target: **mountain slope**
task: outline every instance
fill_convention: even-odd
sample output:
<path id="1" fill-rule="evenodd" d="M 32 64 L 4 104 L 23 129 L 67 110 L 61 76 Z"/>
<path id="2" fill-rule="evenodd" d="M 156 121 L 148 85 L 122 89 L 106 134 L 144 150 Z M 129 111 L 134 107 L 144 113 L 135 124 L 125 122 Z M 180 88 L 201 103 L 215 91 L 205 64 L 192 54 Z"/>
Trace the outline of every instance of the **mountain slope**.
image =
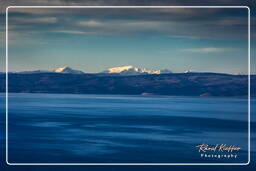
<path id="1" fill-rule="evenodd" d="M 45 73 L 50 73 L 53 71 L 41 70 L 35 70 L 33 71 L 23 71 L 18 73 L 21 74 L 32 74 Z"/>
<path id="2" fill-rule="evenodd" d="M 77 70 L 75 70 L 69 67 L 60 67 L 62 68 L 58 68 L 53 71 L 57 73 L 72 74 L 84 74 L 84 72 Z"/>
<path id="3" fill-rule="evenodd" d="M 11 73 L 8 75 L 9 85 L 9 92 L 18 93 L 24 92 L 31 93 L 68 93 L 91 94 L 118 94 L 141 95 L 148 95 L 146 94 L 158 95 L 193 96 L 247 96 L 248 90 L 248 77 L 245 75 L 230 75 L 226 74 L 204 73 L 156 74 L 128 76 L 117 76 L 105 75 L 105 76 L 94 74 L 72 74 L 50 73 L 28 74 L 23 74 Z M 256 76 L 251 76 L 251 84 L 252 96 L 256 96 L 255 90 Z M 0 88 L 0 92 L 5 92 L 4 85 L 5 74 L 0 74 L 0 79 L 1 83 Z"/>

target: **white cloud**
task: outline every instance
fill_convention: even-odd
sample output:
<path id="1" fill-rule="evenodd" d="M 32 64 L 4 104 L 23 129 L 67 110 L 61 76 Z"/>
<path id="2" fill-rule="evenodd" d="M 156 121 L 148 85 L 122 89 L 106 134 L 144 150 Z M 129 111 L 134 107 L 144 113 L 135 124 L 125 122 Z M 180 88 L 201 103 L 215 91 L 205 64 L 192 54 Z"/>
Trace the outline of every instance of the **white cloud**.
<path id="1" fill-rule="evenodd" d="M 169 31 L 173 23 L 169 21 L 150 21 L 130 20 L 108 20 L 104 21 L 98 20 L 91 20 L 87 21 L 79 21 L 77 25 L 82 27 L 84 29 L 94 29 L 98 31 L 108 33 L 112 33 L 116 31 L 116 33 L 120 33 L 120 32 L 124 33 L 127 32 L 146 31 Z"/>
<path id="2" fill-rule="evenodd" d="M 224 48 L 210 47 L 207 47 L 203 48 L 196 48 L 182 49 L 181 51 L 185 52 L 200 53 L 215 53 L 227 51 L 234 50 L 231 48 Z"/>
<path id="3" fill-rule="evenodd" d="M 167 37 L 173 38 L 188 39 L 205 39 L 209 37 L 198 36 L 183 34 L 185 35 L 170 35 Z"/>
<path id="4" fill-rule="evenodd" d="M 97 34 L 97 32 L 91 32 L 87 31 L 89 32 L 84 31 L 72 30 L 58 30 L 56 31 L 52 31 L 50 32 L 57 33 L 72 34 L 86 35 Z"/>
<path id="5" fill-rule="evenodd" d="M 79 25 L 83 26 L 92 27 L 100 27 L 106 25 L 105 23 L 100 22 L 92 20 L 88 21 L 83 21 L 79 22 Z"/>

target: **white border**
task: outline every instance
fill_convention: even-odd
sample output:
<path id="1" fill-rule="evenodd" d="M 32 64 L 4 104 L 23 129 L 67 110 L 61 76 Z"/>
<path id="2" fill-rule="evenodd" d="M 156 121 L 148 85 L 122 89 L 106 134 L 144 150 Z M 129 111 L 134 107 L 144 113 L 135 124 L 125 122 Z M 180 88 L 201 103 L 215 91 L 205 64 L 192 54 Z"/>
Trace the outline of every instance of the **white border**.
<path id="1" fill-rule="evenodd" d="M 250 69 L 250 26 L 251 28 L 250 21 L 250 8 L 247 6 L 8 6 L 6 9 L 6 163 L 9 165 L 249 165 L 250 161 L 250 137 L 251 139 L 250 130 L 250 99 L 251 101 L 250 94 L 250 74 L 251 76 Z M 246 163 L 10 163 L 8 160 L 8 10 L 11 8 L 101 8 L 155 8 L 246 8 L 248 11 L 248 162 Z"/>

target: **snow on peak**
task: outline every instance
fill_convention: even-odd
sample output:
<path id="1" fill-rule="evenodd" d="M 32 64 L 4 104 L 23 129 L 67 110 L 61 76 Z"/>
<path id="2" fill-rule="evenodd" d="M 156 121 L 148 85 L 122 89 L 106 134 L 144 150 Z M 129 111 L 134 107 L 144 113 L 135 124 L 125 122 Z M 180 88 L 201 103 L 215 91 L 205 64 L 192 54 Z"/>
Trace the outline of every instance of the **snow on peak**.
<path id="1" fill-rule="evenodd" d="M 130 65 L 126 66 L 124 66 L 118 67 L 110 68 L 102 72 L 104 73 L 115 74 L 130 75 L 147 74 L 158 74 L 167 73 L 171 73 L 171 71 L 166 69 L 164 70 L 148 70 L 144 68 L 140 68 L 134 67 Z"/>
<path id="2" fill-rule="evenodd" d="M 124 71 L 132 70 L 136 70 L 138 69 L 134 67 L 129 65 L 130 66 L 124 66 L 118 67 L 110 68 L 107 70 L 109 74 L 110 73 L 120 73 Z"/>
<path id="3" fill-rule="evenodd" d="M 183 72 L 185 73 L 192 73 L 194 71 L 190 70 L 186 70 L 186 71 Z"/>
<path id="4" fill-rule="evenodd" d="M 63 70 L 64 70 L 69 67 L 60 67 L 62 68 L 58 68 L 53 71 L 56 72 L 63 72 Z"/>
<path id="5" fill-rule="evenodd" d="M 63 73 L 78 74 L 83 74 L 84 72 L 77 70 L 75 70 L 69 67 L 60 67 L 62 68 L 58 68 L 54 70 L 54 72 L 59 73 Z"/>

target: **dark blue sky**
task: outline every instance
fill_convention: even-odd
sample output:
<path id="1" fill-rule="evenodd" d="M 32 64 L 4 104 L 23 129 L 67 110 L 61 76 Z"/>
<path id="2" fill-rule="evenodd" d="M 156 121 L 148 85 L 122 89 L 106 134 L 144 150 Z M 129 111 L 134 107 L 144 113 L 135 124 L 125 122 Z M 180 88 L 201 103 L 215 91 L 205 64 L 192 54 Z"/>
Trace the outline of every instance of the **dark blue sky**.
<path id="1" fill-rule="evenodd" d="M 11 8 L 9 11 L 9 67 L 10 71 L 17 71 L 41 69 L 51 70 L 57 67 L 68 66 L 88 72 L 98 72 L 110 67 L 129 65 L 151 69 L 161 69 L 166 68 L 176 72 L 182 72 L 186 70 L 232 73 L 247 72 L 247 61 L 248 51 L 247 40 L 248 36 L 247 29 L 247 23 L 248 9 L 244 8 L 236 9 L 222 9 L 216 8 L 206 9 L 176 8 L 170 9 L 166 8 L 160 9 L 21 9 Z"/>

